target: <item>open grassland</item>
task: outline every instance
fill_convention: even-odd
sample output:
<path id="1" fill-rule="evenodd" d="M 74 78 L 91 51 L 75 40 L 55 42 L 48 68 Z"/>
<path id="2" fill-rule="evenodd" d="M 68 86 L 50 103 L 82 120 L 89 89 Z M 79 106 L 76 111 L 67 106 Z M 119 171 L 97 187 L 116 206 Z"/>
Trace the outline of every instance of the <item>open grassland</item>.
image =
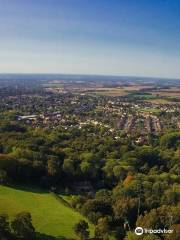
<path id="1" fill-rule="evenodd" d="M 176 98 L 180 98 L 180 88 L 176 87 L 172 87 L 168 89 L 163 89 L 151 91 L 150 92 L 152 95 L 158 97 L 158 96 L 161 97 L 167 97 L 171 98 L 172 97 Z"/>
<path id="2" fill-rule="evenodd" d="M 176 86 L 178 87 L 171 87 L 162 89 L 164 88 L 161 88 L 163 92 L 175 92 L 180 93 L 180 87 Z"/>
<path id="3" fill-rule="evenodd" d="M 166 88 L 157 89 L 155 88 L 151 85 L 131 85 L 127 86 L 122 86 L 109 88 L 105 87 L 98 88 L 92 88 L 86 89 L 88 92 L 101 95 L 110 96 L 125 96 L 129 94 L 134 94 L 134 96 L 140 96 L 140 95 L 145 97 L 146 94 L 149 94 L 149 98 L 158 98 L 165 97 L 170 98 L 174 97 L 176 98 L 180 98 L 180 88 L 176 87 Z"/>
<path id="4" fill-rule="evenodd" d="M 136 85 L 123 86 L 123 89 L 127 91 L 137 91 L 146 90 L 147 92 L 147 88 L 149 90 L 153 88 L 153 86 L 151 85 L 138 85 L 140 84 Z"/>
<path id="5" fill-rule="evenodd" d="M 23 211 L 27 211 L 31 213 L 33 222 L 37 232 L 45 235 L 43 236 L 50 236 L 55 238 L 48 238 L 51 239 L 63 239 L 70 238 L 74 237 L 73 228 L 74 224 L 80 220 L 85 218 L 84 217 L 69 207 L 64 205 L 62 202 L 55 198 L 53 194 L 47 192 L 47 193 L 41 191 L 37 189 L 23 189 L 13 188 L 2 186 L 0 186 L 0 213 L 7 213 L 12 219 L 16 213 Z M 93 232 L 93 225 L 89 224 L 91 232 Z"/>
<path id="6" fill-rule="evenodd" d="M 156 98 L 152 99 L 149 99 L 144 101 L 149 102 L 155 104 L 167 104 L 171 102 L 166 99 Z"/>
<path id="7" fill-rule="evenodd" d="M 96 89 L 96 91 L 90 93 L 93 93 L 97 95 L 110 96 L 114 97 L 119 96 L 125 96 L 129 93 L 124 90 L 119 88 L 111 88 L 104 90 L 100 90 Z"/>
<path id="8" fill-rule="evenodd" d="M 157 92 L 151 92 L 152 95 L 158 97 L 169 97 L 180 98 L 180 93 L 176 92 L 170 92 L 164 91 L 161 91 Z"/>
<path id="9" fill-rule="evenodd" d="M 151 99 L 145 99 L 144 101 L 152 103 L 156 105 L 161 104 L 163 105 L 164 103 L 164 105 L 169 104 L 169 105 L 172 104 L 180 104 L 180 96 L 176 97 L 157 97 L 157 98 L 155 97 Z"/>
<path id="10" fill-rule="evenodd" d="M 152 87 L 153 86 L 137 85 L 130 85 L 128 86 L 111 87 L 102 87 L 92 88 L 86 89 L 86 91 L 94 94 L 108 96 L 116 97 L 117 96 L 125 96 L 131 93 L 135 93 L 141 90 L 147 89 L 151 89 Z"/>

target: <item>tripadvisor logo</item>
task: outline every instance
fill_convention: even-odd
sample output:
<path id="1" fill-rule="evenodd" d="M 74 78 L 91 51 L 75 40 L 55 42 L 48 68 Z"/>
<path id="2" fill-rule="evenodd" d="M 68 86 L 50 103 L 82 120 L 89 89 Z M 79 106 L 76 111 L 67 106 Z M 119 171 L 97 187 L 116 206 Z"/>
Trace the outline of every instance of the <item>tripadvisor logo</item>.
<path id="1" fill-rule="evenodd" d="M 150 229 L 144 228 L 144 229 L 141 227 L 136 227 L 135 232 L 136 235 L 142 235 L 143 233 L 156 234 L 160 234 L 171 233 L 174 231 L 171 229 Z"/>
<path id="2" fill-rule="evenodd" d="M 142 235 L 143 233 L 143 228 L 141 227 L 136 227 L 135 232 L 136 235 Z"/>

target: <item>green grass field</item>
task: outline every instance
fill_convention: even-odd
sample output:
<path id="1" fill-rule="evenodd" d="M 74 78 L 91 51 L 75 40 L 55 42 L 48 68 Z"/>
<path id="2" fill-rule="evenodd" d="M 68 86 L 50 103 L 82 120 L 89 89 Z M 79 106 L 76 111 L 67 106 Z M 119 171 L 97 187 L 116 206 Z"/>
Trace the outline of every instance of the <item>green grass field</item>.
<path id="1" fill-rule="evenodd" d="M 17 213 L 23 211 L 27 211 L 31 213 L 33 222 L 37 232 L 44 234 L 48 236 L 53 236 L 47 239 L 63 239 L 70 238 L 74 237 L 73 228 L 74 224 L 80 220 L 85 218 L 77 212 L 70 208 L 66 206 L 55 198 L 52 194 L 43 192 L 39 190 L 35 189 L 23 189 L 13 188 L 2 186 L 0 186 L 0 213 L 7 213 L 11 219 Z M 93 232 L 93 225 L 89 224 L 92 235 Z"/>

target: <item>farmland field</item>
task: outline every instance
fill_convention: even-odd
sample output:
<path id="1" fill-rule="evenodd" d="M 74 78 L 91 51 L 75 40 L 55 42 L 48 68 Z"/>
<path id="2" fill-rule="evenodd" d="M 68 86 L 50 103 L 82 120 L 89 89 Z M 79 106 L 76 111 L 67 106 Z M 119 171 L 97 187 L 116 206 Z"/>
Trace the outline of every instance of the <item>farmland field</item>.
<path id="1" fill-rule="evenodd" d="M 85 218 L 79 214 L 69 207 L 65 206 L 59 201 L 50 193 L 45 193 L 40 191 L 36 189 L 18 189 L 2 186 L 0 186 L 0 213 L 7 213 L 12 219 L 15 214 L 22 211 L 26 211 L 30 212 L 32 216 L 32 220 L 37 232 L 45 235 L 43 236 L 49 236 L 53 237 L 47 239 L 57 239 L 59 240 L 74 237 L 73 231 L 73 227 L 75 223 Z M 93 226 L 89 224 L 91 232 L 93 232 Z"/>
<path id="2" fill-rule="evenodd" d="M 97 95 L 110 96 L 114 97 L 119 96 L 124 96 L 129 95 L 127 94 L 129 93 L 124 90 L 120 88 L 111 88 L 107 89 L 103 89 L 105 90 L 101 89 L 102 90 L 98 89 L 94 90 L 96 91 L 90 92 L 95 94 Z"/>
<path id="3" fill-rule="evenodd" d="M 169 98 L 163 99 L 165 98 L 155 98 L 153 99 L 149 99 L 144 101 L 149 102 L 153 104 L 173 104 L 174 102 Z"/>

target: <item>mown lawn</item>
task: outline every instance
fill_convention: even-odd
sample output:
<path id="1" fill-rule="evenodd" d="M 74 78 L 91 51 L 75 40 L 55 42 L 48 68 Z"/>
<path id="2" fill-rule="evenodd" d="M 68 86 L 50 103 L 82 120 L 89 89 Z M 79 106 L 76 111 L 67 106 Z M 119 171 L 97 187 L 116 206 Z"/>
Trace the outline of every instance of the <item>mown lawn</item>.
<path id="1" fill-rule="evenodd" d="M 40 190 L 31 188 L 31 189 L 25 188 L 27 189 L 4 187 L 6 186 L 0 186 L 0 213 L 6 213 L 12 218 L 17 213 L 23 211 L 27 211 L 31 213 L 32 217 L 33 223 L 36 229 L 36 231 L 49 236 L 55 237 L 58 239 L 70 238 L 74 237 L 73 228 L 74 224 L 80 220 L 85 218 L 77 212 L 70 208 L 64 205 L 53 196 L 52 194 L 43 192 Z M 91 232 L 93 232 L 93 225 L 89 224 Z"/>

